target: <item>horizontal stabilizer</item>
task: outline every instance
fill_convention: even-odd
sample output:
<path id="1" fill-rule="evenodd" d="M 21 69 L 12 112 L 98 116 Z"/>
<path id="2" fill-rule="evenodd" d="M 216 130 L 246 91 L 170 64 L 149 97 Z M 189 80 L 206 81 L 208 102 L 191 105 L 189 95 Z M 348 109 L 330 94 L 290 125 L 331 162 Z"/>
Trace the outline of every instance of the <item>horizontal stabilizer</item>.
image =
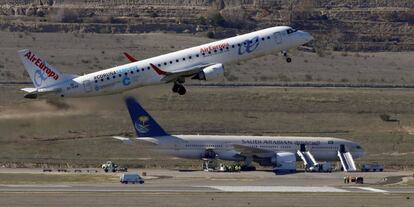
<path id="1" fill-rule="evenodd" d="M 30 93 L 37 92 L 37 88 L 21 88 L 23 89 L 19 89 L 28 93 Z"/>
<path id="2" fill-rule="evenodd" d="M 125 144 L 132 144 L 132 142 L 130 138 L 118 136 L 115 136 L 111 137 L 119 140 L 120 140 Z"/>

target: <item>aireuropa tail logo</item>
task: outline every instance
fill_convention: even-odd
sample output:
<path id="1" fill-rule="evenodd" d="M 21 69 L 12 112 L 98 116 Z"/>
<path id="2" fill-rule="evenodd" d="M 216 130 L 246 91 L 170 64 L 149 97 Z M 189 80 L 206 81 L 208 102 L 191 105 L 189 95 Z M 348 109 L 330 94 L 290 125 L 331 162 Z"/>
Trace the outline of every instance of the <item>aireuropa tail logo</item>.
<path id="1" fill-rule="evenodd" d="M 145 116 L 141 116 L 137 118 L 139 119 L 135 122 L 135 127 L 137 131 L 141 133 L 145 133 L 149 132 L 150 128 L 149 130 L 149 124 L 146 123 L 149 121 L 149 117 L 144 115 Z"/>
<path id="2" fill-rule="evenodd" d="M 34 82 L 36 86 L 40 86 L 44 80 L 45 81 L 48 78 L 54 78 L 52 79 L 57 80 L 59 79 L 59 75 L 51 69 L 47 67 L 43 60 L 35 55 L 35 54 L 29 51 L 23 56 L 25 57 L 35 65 L 36 65 L 38 69 L 35 71 Z"/>

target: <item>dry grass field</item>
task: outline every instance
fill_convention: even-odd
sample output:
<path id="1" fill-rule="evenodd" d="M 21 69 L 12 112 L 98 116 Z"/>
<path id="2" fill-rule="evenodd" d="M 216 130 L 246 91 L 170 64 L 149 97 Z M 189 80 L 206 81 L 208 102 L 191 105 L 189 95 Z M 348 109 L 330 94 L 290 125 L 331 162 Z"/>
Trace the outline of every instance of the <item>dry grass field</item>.
<path id="1" fill-rule="evenodd" d="M 181 96 L 171 93 L 169 85 L 149 87 L 132 90 L 124 94 L 101 97 L 78 99 L 67 99 L 63 101 L 27 100 L 19 90 L 23 85 L 2 85 L 0 89 L 0 162 L 11 166 L 38 166 L 43 164 L 95 166 L 99 163 L 111 159 L 128 166 L 143 167 L 158 167 L 199 166 L 200 162 L 165 157 L 151 152 L 149 146 L 139 143 L 124 145 L 110 137 L 114 135 L 135 136 L 123 100 L 124 95 L 136 96 L 167 131 L 176 134 L 224 134 L 330 136 L 350 139 L 359 142 L 369 153 L 361 162 L 382 162 L 388 168 L 413 169 L 414 139 L 414 91 L 406 89 L 339 89 L 250 87 L 227 88 L 205 87 L 188 87 L 188 94 Z M 190 35 L 164 34 L 159 33 L 128 35 L 109 35 L 60 33 L 37 34 L 0 32 L 0 81 L 29 81 L 15 52 L 22 48 L 30 48 L 49 60 L 51 64 L 67 73 L 86 73 L 128 62 L 121 53 L 127 50 L 140 59 L 204 43 L 211 40 Z M 271 55 L 242 63 L 227 66 L 226 78 L 218 82 L 252 83 L 297 82 L 410 84 L 414 82 L 413 63 L 413 53 L 329 53 L 321 57 L 313 53 L 292 51 L 294 63 L 286 64 L 281 56 Z M 379 117 L 385 114 L 398 121 L 385 122 Z"/>

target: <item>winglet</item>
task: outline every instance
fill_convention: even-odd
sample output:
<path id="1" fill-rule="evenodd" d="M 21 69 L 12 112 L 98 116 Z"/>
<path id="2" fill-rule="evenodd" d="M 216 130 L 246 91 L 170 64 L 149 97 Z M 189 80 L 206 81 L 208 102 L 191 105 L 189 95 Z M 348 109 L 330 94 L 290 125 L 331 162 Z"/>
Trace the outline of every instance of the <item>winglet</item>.
<path id="1" fill-rule="evenodd" d="M 125 54 L 123 55 L 127 57 L 126 58 L 131 62 L 136 62 L 139 60 L 135 58 L 131 55 L 126 52 L 122 53 Z"/>
<path id="2" fill-rule="evenodd" d="M 164 71 L 156 66 L 154 64 L 150 63 L 151 67 L 156 71 L 158 75 L 166 75 L 167 73 L 168 72 Z"/>

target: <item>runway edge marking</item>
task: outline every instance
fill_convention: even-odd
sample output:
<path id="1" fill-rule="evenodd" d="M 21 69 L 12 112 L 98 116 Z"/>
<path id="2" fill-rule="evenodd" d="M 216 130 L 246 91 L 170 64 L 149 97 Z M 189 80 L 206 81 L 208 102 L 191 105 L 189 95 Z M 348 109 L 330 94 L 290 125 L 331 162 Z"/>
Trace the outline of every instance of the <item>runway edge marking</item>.
<path id="1" fill-rule="evenodd" d="M 316 187 L 308 186 L 198 186 L 201 187 L 206 187 L 216 189 L 225 192 L 310 192 L 308 193 L 317 192 L 336 192 L 341 193 L 346 192 L 350 192 L 350 191 L 343 189 L 333 187 L 325 186 Z"/>
<path id="2" fill-rule="evenodd" d="M 387 193 L 390 192 L 385 190 L 373 188 L 369 187 L 354 187 L 362 190 L 364 190 L 373 192 L 382 193 Z"/>

